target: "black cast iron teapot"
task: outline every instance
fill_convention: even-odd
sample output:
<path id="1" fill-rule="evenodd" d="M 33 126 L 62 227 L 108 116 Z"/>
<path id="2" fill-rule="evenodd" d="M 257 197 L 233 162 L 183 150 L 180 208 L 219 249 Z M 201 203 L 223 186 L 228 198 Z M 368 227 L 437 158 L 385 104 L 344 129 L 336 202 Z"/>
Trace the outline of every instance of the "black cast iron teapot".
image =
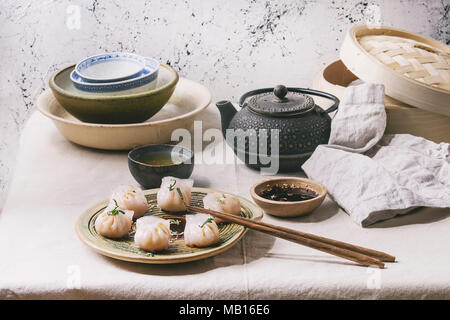
<path id="1" fill-rule="evenodd" d="M 290 88 L 280 85 L 274 88 L 267 88 L 250 91 L 241 96 L 239 103 L 241 109 L 239 113 L 229 101 L 220 101 L 216 103 L 221 115 L 222 132 L 228 143 L 233 149 L 237 156 L 250 167 L 255 168 L 267 167 L 272 159 L 278 160 L 280 172 L 298 171 L 303 163 L 307 160 L 318 145 L 328 143 L 331 127 L 331 119 L 329 113 L 338 109 L 339 99 L 333 95 L 317 90 L 298 88 Z M 318 96 L 332 100 L 334 104 L 329 108 L 325 110 L 316 105 L 311 95 Z"/>

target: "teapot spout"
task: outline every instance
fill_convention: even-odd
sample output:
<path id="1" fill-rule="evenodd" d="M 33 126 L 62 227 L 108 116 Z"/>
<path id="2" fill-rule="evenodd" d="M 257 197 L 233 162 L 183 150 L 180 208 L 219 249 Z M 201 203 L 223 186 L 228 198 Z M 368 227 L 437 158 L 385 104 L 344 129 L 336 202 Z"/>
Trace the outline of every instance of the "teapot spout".
<path id="1" fill-rule="evenodd" d="M 228 128 L 231 121 L 234 116 L 237 112 L 237 111 L 231 102 L 229 101 L 223 100 L 225 101 L 217 101 L 216 105 L 220 112 L 221 118 L 221 122 L 222 132 L 225 139 L 226 137 L 226 129 Z"/>

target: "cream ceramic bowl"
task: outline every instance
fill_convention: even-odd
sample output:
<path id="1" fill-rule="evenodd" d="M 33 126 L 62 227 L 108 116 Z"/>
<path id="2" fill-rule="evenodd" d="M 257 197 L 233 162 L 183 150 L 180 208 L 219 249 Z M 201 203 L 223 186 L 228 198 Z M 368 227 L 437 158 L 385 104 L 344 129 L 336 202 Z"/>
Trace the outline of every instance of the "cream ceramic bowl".
<path id="1" fill-rule="evenodd" d="M 327 191 L 325 186 L 313 180 L 304 178 L 292 177 L 278 177 L 261 181 L 252 186 L 250 190 L 250 193 L 255 203 L 267 213 L 275 216 L 284 217 L 293 217 L 305 215 L 311 212 L 320 206 L 326 197 Z M 293 184 L 299 187 L 312 190 L 316 192 L 318 196 L 310 200 L 298 201 L 285 201 L 287 202 L 269 200 L 260 196 L 261 192 L 269 185 L 279 184 L 282 183 Z"/>
<path id="2" fill-rule="evenodd" d="M 45 91 L 37 98 L 37 106 L 40 112 L 52 120 L 59 131 L 66 139 L 80 145 L 93 148 L 109 150 L 129 150 L 135 147 L 148 144 L 161 144 L 170 142 L 172 131 L 179 128 L 189 128 L 198 114 L 207 108 L 211 100 L 211 95 L 208 89 L 199 83 L 181 77 L 175 90 L 168 102 L 154 117 L 142 123 L 124 124 L 104 124 L 88 123 L 80 121 L 68 113 L 58 102 L 50 90 Z"/>

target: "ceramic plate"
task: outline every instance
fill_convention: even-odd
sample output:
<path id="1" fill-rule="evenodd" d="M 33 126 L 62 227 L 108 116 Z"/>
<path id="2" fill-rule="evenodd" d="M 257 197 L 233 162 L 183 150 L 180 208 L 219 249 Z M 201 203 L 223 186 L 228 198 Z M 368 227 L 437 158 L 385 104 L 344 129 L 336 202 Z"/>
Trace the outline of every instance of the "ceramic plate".
<path id="1" fill-rule="evenodd" d="M 135 54 L 117 52 L 119 53 L 108 53 L 96 55 L 84 59 L 76 65 L 75 69 L 79 76 L 83 78 L 84 80 L 92 82 L 110 82 L 119 81 L 132 78 L 141 72 L 145 66 L 144 58 Z"/>
<path id="2" fill-rule="evenodd" d="M 50 90 L 44 91 L 38 98 L 36 103 L 40 112 L 52 120 L 59 131 L 66 139 L 80 145 L 93 148 L 108 150 L 129 150 L 137 146 L 149 144 L 160 144 L 170 142 L 173 130 L 180 128 L 190 128 L 196 116 L 207 108 L 211 100 L 211 95 L 208 89 L 199 83 L 184 78 L 180 78 L 175 90 L 166 105 L 150 119 L 144 122 L 129 124 L 102 124 L 82 122 L 71 115 L 60 105 Z"/>
<path id="3" fill-rule="evenodd" d="M 185 246 L 183 238 L 172 239 L 168 250 L 162 251 L 153 255 L 137 247 L 134 243 L 134 235 L 133 230 L 129 235 L 121 239 L 109 239 L 98 234 L 95 229 L 95 218 L 106 208 L 108 201 L 106 200 L 90 208 L 79 217 L 76 226 L 76 231 L 79 238 L 88 246 L 103 255 L 120 260 L 151 264 L 160 264 L 179 263 L 203 259 L 219 254 L 229 249 L 239 241 L 243 237 L 248 228 L 235 224 L 229 223 L 219 223 L 219 235 L 220 239 L 219 243 L 213 246 L 204 248 L 193 248 Z M 166 219 L 184 219 L 183 214 L 171 214 L 163 211 L 157 207 L 156 195 L 159 189 L 144 190 L 148 201 L 149 209 L 146 215 L 156 215 Z M 246 199 L 238 196 L 241 203 L 241 215 L 252 219 L 259 220 L 262 218 L 263 214 L 262 210 L 254 204 Z M 191 205 L 199 206 L 203 206 L 202 199 L 207 193 L 220 191 L 202 188 L 193 188 L 192 195 Z M 132 231 L 135 227 L 134 223 Z"/>

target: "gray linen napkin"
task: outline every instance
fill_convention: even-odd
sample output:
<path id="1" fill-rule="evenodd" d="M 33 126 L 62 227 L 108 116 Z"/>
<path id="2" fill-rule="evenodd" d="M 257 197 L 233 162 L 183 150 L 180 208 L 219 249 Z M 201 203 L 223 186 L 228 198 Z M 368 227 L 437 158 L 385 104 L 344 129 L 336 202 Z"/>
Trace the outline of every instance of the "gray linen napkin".
<path id="1" fill-rule="evenodd" d="M 333 198 L 351 217 L 354 221 L 364 227 L 379 221 L 391 218 L 399 214 L 403 214 L 414 208 L 422 206 L 443 208 L 450 207 L 450 143 L 437 144 L 423 138 L 405 134 L 383 135 L 386 125 L 386 115 L 384 105 L 384 89 L 383 85 L 365 83 L 347 88 L 337 113 L 332 122 L 329 145 L 319 145 L 312 155 L 302 167 L 308 177 L 324 184 Z"/>

